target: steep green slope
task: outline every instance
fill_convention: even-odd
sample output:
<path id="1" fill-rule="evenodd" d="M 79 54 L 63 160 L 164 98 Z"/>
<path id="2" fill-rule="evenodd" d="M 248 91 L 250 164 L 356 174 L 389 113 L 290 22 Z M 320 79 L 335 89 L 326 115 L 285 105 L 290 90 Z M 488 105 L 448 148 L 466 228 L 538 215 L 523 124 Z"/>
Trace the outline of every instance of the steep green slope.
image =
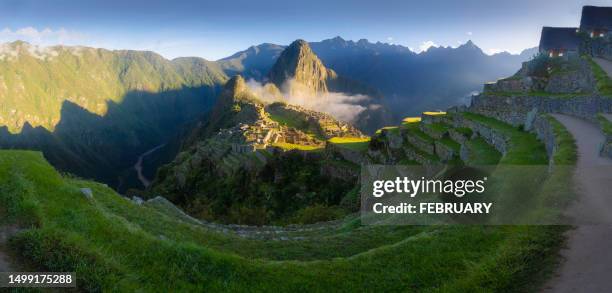
<path id="1" fill-rule="evenodd" d="M 72 172 L 83 177 L 98 179 L 121 189 L 132 186 L 137 186 L 138 182 L 125 182 L 119 175 L 134 164 L 139 154 L 165 142 L 180 133 L 185 124 L 202 115 L 212 106 L 218 87 L 228 79 L 216 63 L 197 58 L 181 58 L 170 61 L 152 52 L 134 51 L 113 51 L 83 47 L 38 47 L 21 42 L 0 45 L 0 148 L 20 148 L 42 150 L 50 162 L 62 170 Z"/>
<path id="2" fill-rule="evenodd" d="M 347 137 L 363 137 L 362 133 L 348 123 L 339 121 L 326 114 L 280 103 L 265 104 L 249 89 L 242 76 L 235 76 L 227 82 L 206 122 L 195 130 L 185 148 L 171 163 L 160 168 L 149 193 L 157 195 L 161 194 L 200 219 L 245 224 L 266 224 L 277 221 L 286 222 L 311 222 L 315 220 L 328 219 L 343 213 L 336 207 L 355 182 L 355 178 L 335 178 L 324 171 L 328 158 L 323 152 L 327 139 L 338 136 Z M 317 210 L 317 215 L 304 216 Z"/>
<path id="3" fill-rule="evenodd" d="M 101 184 L 63 177 L 47 164 L 39 153 L 19 151 L 0 151 L 0 217 L 2 224 L 15 224 L 26 229 L 10 238 L 10 245 L 18 255 L 48 271 L 76 271 L 79 287 L 91 291 L 133 290 L 156 291 L 230 290 L 237 291 L 271 290 L 292 291 L 308 288 L 317 291 L 329 290 L 350 291 L 410 290 L 429 291 L 514 291 L 531 289 L 553 261 L 561 240 L 562 228 L 547 226 L 538 227 L 512 226 L 490 227 L 471 226 L 457 227 L 400 227 L 362 226 L 352 216 L 341 221 L 309 226 L 289 232 L 289 228 L 237 227 L 254 235 L 271 231 L 275 234 L 290 236 L 286 239 L 249 238 L 249 233 L 233 232 L 231 226 L 198 224 L 148 204 L 140 205 L 121 197 Z M 93 199 L 85 198 L 78 188 L 92 188 Z"/>

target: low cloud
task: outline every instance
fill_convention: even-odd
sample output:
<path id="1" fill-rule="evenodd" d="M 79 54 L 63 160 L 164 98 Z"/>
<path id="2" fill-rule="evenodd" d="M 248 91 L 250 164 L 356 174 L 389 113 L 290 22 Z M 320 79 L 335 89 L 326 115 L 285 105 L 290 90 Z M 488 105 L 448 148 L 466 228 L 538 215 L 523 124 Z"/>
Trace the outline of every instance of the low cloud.
<path id="1" fill-rule="evenodd" d="M 438 45 L 434 42 L 430 40 L 429 40 L 421 43 L 418 48 L 415 52 L 420 53 L 428 50 L 429 48 L 434 47 L 438 47 Z"/>
<path id="2" fill-rule="evenodd" d="M 505 51 L 505 50 L 497 48 L 488 48 L 490 49 L 486 49 L 485 52 L 486 54 L 491 55 L 497 54 Z"/>
<path id="3" fill-rule="evenodd" d="M 70 43 L 82 40 L 84 36 L 79 33 L 61 28 L 55 30 L 50 28 L 39 29 L 29 26 L 27 27 L 19 28 L 15 30 L 8 28 L 0 29 L 0 42 L 10 42 L 20 40 L 39 45 L 50 45 Z"/>
<path id="4" fill-rule="evenodd" d="M 365 106 L 359 104 L 368 101 L 370 97 L 363 95 L 350 95 L 337 92 L 319 93 L 315 93 L 301 84 L 293 80 L 287 81 L 280 90 L 280 93 L 274 93 L 271 89 L 271 85 L 264 85 L 252 79 L 246 82 L 250 89 L 262 100 L 267 103 L 280 102 L 284 102 L 288 104 L 297 105 L 312 110 L 327 113 L 339 120 L 349 122 L 354 122 L 358 115 L 367 109 Z"/>

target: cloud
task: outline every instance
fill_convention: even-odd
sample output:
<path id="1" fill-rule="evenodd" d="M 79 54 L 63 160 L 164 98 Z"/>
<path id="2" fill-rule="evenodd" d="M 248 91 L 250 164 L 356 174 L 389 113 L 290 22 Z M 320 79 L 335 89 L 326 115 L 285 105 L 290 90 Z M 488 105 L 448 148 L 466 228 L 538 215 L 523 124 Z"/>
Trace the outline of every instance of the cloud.
<path id="1" fill-rule="evenodd" d="M 501 49 L 497 48 L 490 48 L 485 50 L 485 53 L 489 55 L 492 55 L 506 51 L 506 50 Z"/>
<path id="2" fill-rule="evenodd" d="M 420 53 L 428 50 L 429 48 L 434 47 L 438 47 L 438 45 L 434 42 L 430 40 L 426 41 L 425 41 L 420 44 L 418 50 L 414 52 Z"/>
<path id="3" fill-rule="evenodd" d="M 247 86 L 264 102 L 268 103 L 279 102 L 284 102 L 288 104 L 297 105 L 312 110 L 329 114 L 339 120 L 347 122 L 354 122 L 358 115 L 367 109 L 359 104 L 368 101 L 370 97 L 363 95 L 350 95 L 338 92 L 318 93 L 314 93 L 309 89 L 300 83 L 293 80 L 286 81 L 282 86 L 280 94 L 270 90 L 271 84 L 264 85 L 252 79 L 247 82 Z"/>
<path id="4" fill-rule="evenodd" d="M 470 31 L 469 30 L 466 34 L 470 36 L 471 36 L 474 34 Z"/>
<path id="5" fill-rule="evenodd" d="M 13 30 L 9 28 L 3 28 L 0 32 L 0 42 L 10 42 L 20 40 L 39 45 L 52 45 L 70 43 L 78 42 L 84 39 L 84 35 L 77 32 L 67 30 L 64 28 L 60 28 L 55 30 L 50 28 L 45 28 L 40 30 L 34 27 L 28 26 L 29 27 L 24 27 Z"/>

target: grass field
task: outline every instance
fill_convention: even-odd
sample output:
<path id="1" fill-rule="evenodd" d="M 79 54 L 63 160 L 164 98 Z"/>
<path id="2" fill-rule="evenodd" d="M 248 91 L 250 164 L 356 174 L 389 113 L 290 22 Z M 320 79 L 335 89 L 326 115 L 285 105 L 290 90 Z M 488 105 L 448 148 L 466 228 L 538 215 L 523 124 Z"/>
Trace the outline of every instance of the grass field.
<path id="1" fill-rule="evenodd" d="M 323 148 L 322 146 L 302 145 L 298 144 L 286 143 L 277 142 L 279 143 L 275 143 L 271 145 L 277 147 L 278 147 L 284 150 L 291 150 L 295 149 L 303 151 L 313 151 L 322 150 Z"/>
<path id="2" fill-rule="evenodd" d="M 345 148 L 358 151 L 363 151 L 367 150 L 370 141 L 370 137 L 361 138 L 363 137 L 334 137 L 330 139 L 329 138 L 328 143 L 329 143 Z"/>
<path id="3" fill-rule="evenodd" d="M 149 291 L 153 292 L 202 291 L 234 291 L 243 292 L 266 291 L 359 291 L 424 291 L 428 292 L 489 291 L 515 292 L 536 290 L 540 280 L 546 277 L 556 260 L 557 251 L 562 244 L 564 227 L 548 226 L 363 226 L 355 214 L 334 222 L 320 224 L 318 229 L 293 230 L 281 227 L 273 228 L 275 235 L 286 235 L 287 239 L 249 239 L 227 231 L 193 223 L 150 206 L 136 204 L 122 197 L 103 184 L 62 176 L 46 162 L 40 153 L 25 151 L 0 151 L 0 214 L 3 224 L 17 224 L 25 230 L 9 239 L 11 248 L 23 258 L 44 270 L 55 271 L 76 271 L 79 288 L 91 291 Z M 469 117 L 511 134 L 511 148 L 503 158 L 483 146 L 475 146 L 483 154 L 481 163 L 527 163 L 547 158 L 542 144 L 531 140 L 532 136 L 499 122 L 475 116 Z M 556 134 L 561 136 L 558 156 L 571 163 L 572 145 L 561 127 Z M 85 187 L 93 189 L 93 199 L 86 199 L 78 189 Z M 339 143 L 364 143 L 345 140 Z"/>

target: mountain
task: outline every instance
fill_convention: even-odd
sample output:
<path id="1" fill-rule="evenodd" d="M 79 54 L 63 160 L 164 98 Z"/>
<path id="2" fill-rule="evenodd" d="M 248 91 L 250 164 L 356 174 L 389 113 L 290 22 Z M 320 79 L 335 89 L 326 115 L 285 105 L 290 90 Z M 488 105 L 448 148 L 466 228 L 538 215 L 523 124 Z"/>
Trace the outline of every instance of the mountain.
<path id="1" fill-rule="evenodd" d="M 337 160 L 326 155 L 328 139 L 339 138 L 363 141 L 367 140 L 360 131 L 349 124 L 335 119 L 330 115 L 283 103 L 264 103 L 247 85 L 243 78 L 237 75 L 227 82 L 209 118 L 199 127 L 188 146 L 171 163 L 160 168 L 149 193 L 162 195 L 202 219 L 262 225 L 274 220 L 287 220 L 299 210 L 315 205 L 338 204 L 356 178 L 330 178 L 324 171 L 330 160 Z"/>
<path id="2" fill-rule="evenodd" d="M 247 50 L 238 52 L 231 56 L 216 61 L 221 67 L 227 75 L 232 76 L 238 74 L 242 75 L 246 79 L 252 79 L 261 80 L 266 76 L 280 54 L 285 48 L 285 46 L 277 45 L 268 43 L 264 43 L 259 45 L 249 47 Z"/>
<path id="3" fill-rule="evenodd" d="M 273 83 L 280 88 L 284 87 L 286 82 L 291 80 L 301 85 L 306 89 L 312 91 L 312 93 L 328 93 L 328 89 L 327 82 L 337 78 L 336 73 L 332 70 L 326 68 L 321 61 L 312 51 L 308 43 L 302 40 L 297 40 L 288 46 L 279 56 L 268 74 L 269 81 Z"/>
<path id="4" fill-rule="evenodd" d="M 471 93 L 480 90 L 484 82 L 495 80 L 510 75 L 520 67 L 522 62 L 527 61 L 536 53 L 536 49 L 529 49 L 518 55 L 503 53 L 488 55 L 470 41 L 456 48 L 447 47 L 433 48 L 418 54 L 405 47 L 378 42 L 372 43 L 364 39 L 355 42 L 338 37 L 317 42 L 309 42 L 310 47 L 326 67 L 336 72 L 338 76 L 358 82 L 376 90 L 385 97 L 385 101 L 397 119 L 409 115 L 432 109 L 442 109 L 460 103 L 465 103 Z M 267 46 L 256 46 L 259 55 L 245 53 L 245 60 L 252 62 L 257 60 L 259 76 L 266 76 L 261 70 L 272 67 L 274 56 L 280 56 L 280 47 L 273 47 Z M 229 75 L 249 71 L 249 65 L 235 58 L 228 57 L 223 62 L 230 60 L 241 64 L 245 68 L 241 71 L 225 71 Z M 258 56 L 268 56 L 262 59 Z M 264 66 L 265 61 L 269 64 Z"/>
<path id="5" fill-rule="evenodd" d="M 23 42 L 0 44 L 0 147 L 42 150 L 46 158 L 59 169 L 70 172 L 82 177 L 94 178 L 120 189 L 139 185 L 127 177 L 135 177 L 130 170 L 139 155 L 149 149 L 167 142 L 181 132 L 184 127 L 212 107 L 219 86 L 228 79 L 217 63 L 198 58 L 181 58 L 170 61 L 153 52 L 124 50 L 114 51 L 84 47 L 69 47 L 65 46 L 39 47 Z"/>

